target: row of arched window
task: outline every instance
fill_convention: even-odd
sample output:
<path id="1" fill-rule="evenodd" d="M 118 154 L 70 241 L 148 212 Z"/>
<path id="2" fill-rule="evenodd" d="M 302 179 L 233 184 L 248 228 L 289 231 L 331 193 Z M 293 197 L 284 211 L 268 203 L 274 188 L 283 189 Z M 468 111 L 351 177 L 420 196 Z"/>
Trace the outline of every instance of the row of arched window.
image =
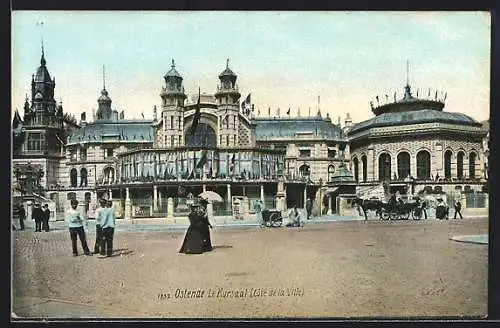
<path id="1" fill-rule="evenodd" d="M 80 183 L 78 186 L 78 172 L 76 168 L 72 168 L 70 172 L 70 186 L 73 187 L 84 187 L 88 186 L 88 173 L 86 168 L 81 168 L 80 171 Z M 114 168 L 110 167 L 106 167 L 103 172 L 103 178 L 102 183 L 109 184 L 113 183 L 115 180 L 115 175 Z"/>
<path id="2" fill-rule="evenodd" d="M 408 177 L 412 177 L 414 173 L 410 169 L 410 154 L 407 152 L 402 152 L 397 155 L 397 172 L 391 172 L 391 163 L 392 159 L 389 153 L 383 153 L 379 156 L 378 163 L 378 176 L 380 181 L 394 179 L 392 180 L 405 179 Z M 431 173 L 431 156 L 429 152 L 425 150 L 420 150 L 416 156 L 417 163 L 416 172 L 416 179 L 421 180 L 426 180 L 434 178 Z M 361 159 L 363 177 L 359 178 L 359 168 L 360 164 L 357 157 L 354 157 L 353 162 L 354 177 L 357 182 L 362 181 L 367 182 L 367 158 L 364 154 Z M 444 179 L 451 179 L 452 175 L 452 156 L 453 154 L 451 150 L 447 150 L 444 155 Z M 456 174 L 456 178 L 461 179 L 466 178 L 464 174 L 464 162 L 465 152 L 461 151 L 457 153 Z M 472 179 L 476 178 L 476 162 L 477 156 L 475 152 L 469 153 L 469 174 L 468 178 Z M 437 175 L 436 179 L 440 177 Z"/>
<path id="3" fill-rule="evenodd" d="M 310 170 L 309 166 L 310 165 L 304 164 L 299 167 L 299 172 L 301 177 L 305 178 L 310 176 Z M 335 169 L 334 165 L 329 165 L 328 168 L 328 181 L 332 181 L 335 173 Z"/>

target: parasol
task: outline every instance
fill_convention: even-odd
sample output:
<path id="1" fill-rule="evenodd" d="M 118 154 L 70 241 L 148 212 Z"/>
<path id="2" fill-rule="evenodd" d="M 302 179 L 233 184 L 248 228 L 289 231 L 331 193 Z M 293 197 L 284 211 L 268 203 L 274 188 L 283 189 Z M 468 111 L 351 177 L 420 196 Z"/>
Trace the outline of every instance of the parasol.
<path id="1" fill-rule="evenodd" d="M 198 195 L 198 197 L 206 200 L 210 202 L 223 202 L 223 198 L 218 194 L 216 192 L 210 191 L 205 191 Z"/>

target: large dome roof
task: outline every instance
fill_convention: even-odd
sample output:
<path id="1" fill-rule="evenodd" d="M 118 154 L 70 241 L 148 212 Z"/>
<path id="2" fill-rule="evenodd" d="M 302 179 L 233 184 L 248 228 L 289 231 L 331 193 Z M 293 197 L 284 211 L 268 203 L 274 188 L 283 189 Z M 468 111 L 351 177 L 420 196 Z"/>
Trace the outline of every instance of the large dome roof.
<path id="1" fill-rule="evenodd" d="M 405 125 L 423 123 L 432 123 L 436 122 L 444 123 L 448 123 L 460 125 L 469 125 L 480 126 L 480 123 L 476 121 L 472 118 L 466 115 L 461 113 L 447 112 L 430 109 L 422 109 L 424 110 L 419 110 L 399 112 L 394 112 L 384 113 L 370 119 L 357 124 L 350 129 L 349 134 L 352 134 L 369 128 L 386 126 Z"/>

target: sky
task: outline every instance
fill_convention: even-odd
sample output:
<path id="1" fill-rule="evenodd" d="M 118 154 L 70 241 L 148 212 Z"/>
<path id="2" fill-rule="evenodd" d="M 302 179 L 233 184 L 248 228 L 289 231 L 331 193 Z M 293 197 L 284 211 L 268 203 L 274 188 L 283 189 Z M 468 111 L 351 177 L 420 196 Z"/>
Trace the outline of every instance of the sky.
<path id="1" fill-rule="evenodd" d="M 55 99 L 63 103 L 64 110 L 80 118 L 81 112 L 86 112 L 88 121 L 103 87 L 103 64 L 105 68 L 106 87 L 112 100 L 112 108 L 125 113 L 125 118 L 152 118 L 154 105 L 160 108 L 160 92 L 165 83 L 163 78 L 174 58 L 177 71 L 184 77 L 184 86 L 189 99 L 201 88 L 201 93 L 214 94 L 219 81 L 218 75 L 224 70 L 229 57 L 229 66 L 236 74 L 242 102 L 249 93 L 257 115 L 266 116 L 270 107 L 273 117 L 279 108 L 282 117 L 290 107 L 291 116 L 314 114 L 319 110 L 323 116 L 329 115 L 336 124 L 339 115 L 343 122 L 347 112 L 356 123 L 373 117 L 369 101 L 386 103 L 386 99 L 401 98 L 408 78 L 414 97 L 418 89 L 420 98 L 438 90 L 439 98 L 446 94 L 445 111 L 464 113 L 479 121 L 489 119 L 491 18 L 489 12 L 363 12 L 181 11 L 108 11 L 12 11 L 12 114 L 17 107 L 22 117 L 25 94 L 31 95 L 31 78 L 40 64 L 42 37 L 49 74 L 56 79 Z"/>

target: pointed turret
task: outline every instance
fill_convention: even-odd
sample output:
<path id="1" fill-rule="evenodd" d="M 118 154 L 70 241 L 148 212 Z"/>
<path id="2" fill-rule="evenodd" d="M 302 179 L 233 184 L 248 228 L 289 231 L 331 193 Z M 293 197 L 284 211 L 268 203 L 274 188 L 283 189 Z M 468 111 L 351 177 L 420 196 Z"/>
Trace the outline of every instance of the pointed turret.
<path id="1" fill-rule="evenodd" d="M 103 64 L 103 88 L 101 92 L 101 96 L 98 99 L 97 121 L 98 120 L 107 120 L 111 119 L 112 113 L 111 105 L 112 101 L 105 87 L 105 68 Z"/>

